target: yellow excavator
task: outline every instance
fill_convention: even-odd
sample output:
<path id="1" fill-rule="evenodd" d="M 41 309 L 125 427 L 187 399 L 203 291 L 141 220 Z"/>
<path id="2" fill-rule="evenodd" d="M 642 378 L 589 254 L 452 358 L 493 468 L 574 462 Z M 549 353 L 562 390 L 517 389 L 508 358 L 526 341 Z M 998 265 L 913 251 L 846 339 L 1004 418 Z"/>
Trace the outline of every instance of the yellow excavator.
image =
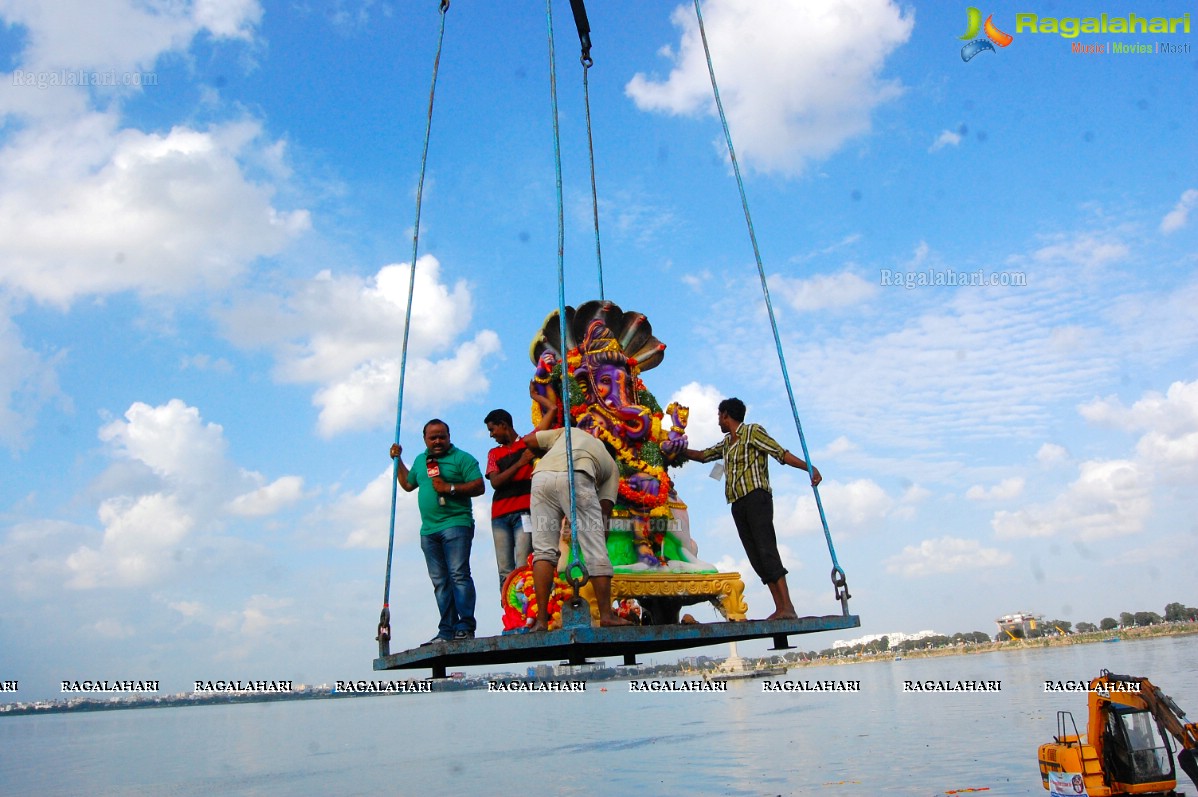
<path id="1" fill-rule="evenodd" d="M 1187 722 L 1185 714 L 1170 697 L 1143 677 L 1119 675 L 1104 670 L 1089 683 L 1087 732 L 1084 738 L 1079 735 L 1071 711 L 1057 712 L 1057 732 L 1053 742 L 1039 746 L 1038 756 L 1042 785 L 1049 790 L 1050 772 L 1079 774 L 1086 793 L 1094 797 L 1124 794 L 1178 796 L 1171 736 L 1178 745 L 1177 762 L 1198 788 L 1198 723 Z M 1072 724 L 1072 734 L 1067 734 L 1067 724 Z"/>

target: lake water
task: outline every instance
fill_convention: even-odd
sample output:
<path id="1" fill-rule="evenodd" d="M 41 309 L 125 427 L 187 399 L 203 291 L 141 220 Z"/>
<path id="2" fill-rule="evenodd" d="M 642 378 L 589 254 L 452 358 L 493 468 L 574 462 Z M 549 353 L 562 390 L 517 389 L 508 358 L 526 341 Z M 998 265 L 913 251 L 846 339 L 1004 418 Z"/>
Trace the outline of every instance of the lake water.
<path id="1" fill-rule="evenodd" d="M 0 793 L 7 795 L 151 795 L 155 797 L 199 795 L 683 795 L 936 795 L 952 790 L 983 789 L 986 796 L 1043 795 L 1036 763 L 1037 745 L 1052 739 L 1057 709 L 1071 710 L 1084 733 L 1085 694 L 1044 694 L 1044 680 L 1089 680 L 1103 667 L 1117 673 L 1148 676 L 1184 708 L 1198 713 L 1198 635 L 1150 640 L 792 670 L 788 680 L 860 680 L 861 693 L 763 693 L 761 680 L 731 682 L 727 693 L 630 693 L 627 681 L 592 682 L 582 694 L 508 694 L 477 691 L 344 700 L 179 708 L 0 718 Z M 904 680 L 999 680 L 1001 693 L 903 693 Z"/>

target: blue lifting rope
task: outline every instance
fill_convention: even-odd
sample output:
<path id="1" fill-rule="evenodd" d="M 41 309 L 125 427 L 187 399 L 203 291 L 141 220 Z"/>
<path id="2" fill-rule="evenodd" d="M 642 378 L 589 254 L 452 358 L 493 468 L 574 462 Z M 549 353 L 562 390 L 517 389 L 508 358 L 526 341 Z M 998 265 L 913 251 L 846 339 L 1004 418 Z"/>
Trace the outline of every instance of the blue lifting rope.
<path id="1" fill-rule="evenodd" d="M 574 590 L 575 602 L 579 599 L 579 589 L 589 580 L 586 567 L 579 554 L 579 531 L 577 523 L 577 509 L 571 429 L 571 402 L 569 386 L 567 340 L 568 342 L 565 297 L 564 259 L 564 209 L 562 177 L 552 13 L 552 0 L 546 0 L 552 113 L 556 178 L 558 235 L 557 258 L 559 333 L 561 342 L 561 398 L 563 406 L 563 431 L 566 450 L 570 500 L 571 562 L 567 569 L 567 577 Z M 581 574 L 576 578 L 573 573 L 576 568 Z"/>
<path id="2" fill-rule="evenodd" d="M 400 438 L 404 387 L 415 274 L 418 250 L 423 185 L 425 176 L 433 112 L 436 85 L 444 35 L 446 13 L 449 7 L 449 0 L 440 0 L 440 24 L 429 97 L 427 117 L 421 162 L 416 194 L 416 208 L 406 310 L 403 333 L 394 442 L 398 445 Z M 393 460 L 391 486 L 392 490 L 383 605 L 376 638 L 380 645 L 380 651 L 389 650 L 390 628 L 389 596 L 393 556 L 397 499 L 399 458 Z"/>
<path id="3" fill-rule="evenodd" d="M 725 112 L 721 101 L 701 11 L 699 0 L 693 0 L 714 94 L 738 188 L 773 334 L 780 365 L 805 461 L 813 468 L 798 413 L 793 390 L 788 374 L 778 329 L 769 293 L 761 256 L 753 226 L 744 184 L 735 152 Z M 841 601 L 844 613 L 848 614 L 847 601 L 849 597 L 844 571 L 839 565 L 817 485 L 812 485 L 813 491 L 833 567 L 831 575 L 837 599 Z"/>

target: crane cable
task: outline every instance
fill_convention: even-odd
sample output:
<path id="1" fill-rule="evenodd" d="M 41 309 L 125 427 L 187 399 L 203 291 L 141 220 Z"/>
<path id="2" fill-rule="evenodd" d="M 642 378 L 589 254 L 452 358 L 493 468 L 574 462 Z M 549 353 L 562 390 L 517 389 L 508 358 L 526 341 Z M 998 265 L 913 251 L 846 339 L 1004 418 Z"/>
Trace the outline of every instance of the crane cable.
<path id="1" fill-rule="evenodd" d="M 600 301 L 605 300 L 602 257 L 600 239 L 598 202 L 591 112 L 589 94 L 589 70 L 593 63 L 591 55 L 590 27 L 585 8 L 584 0 L 571 0 L 571 5 L 580 41 L 581 50 L 580 59 L 583 68 L 582 79 L 585 111 L 592 196 L 593 219 L 595 235 L 595 245 Z"/>
<path id="2" fill-rule="evenodd" d="M 571 429 L 571 400 L 569 385 L 567 341 L 567 323 L 565 299 L 564 252 L 564 210 L 560 136 L 559 128 L 552 9 L 552 0 L 546 0 L 552 117 L 556 179 L 557 217 L 558 226 L 557 261 L 559 334 L 561 343 L 561 398 L 563 409 L 563 433 L 566 450 L 570 505 L 571 559 L 566 572 L 568 581 L 573 588 L 573 602 L 576 607 L 580 599 L 579 591 L 589 578 L 586 566 L 580 556 L 574 464 Z M 547 623 L 549 618 L 539 618 Z M 579 576 L 573 575 L 577 568 Z"/>
<path id="3" fill-rule="evenodd" d="M 813 468 L 798 413 L 793 389 L 789 378 L 775 316 L 770 298 L 762 260 L 754 230 L 743 180 L 735 152 L 725 112 L 720 97 L 712 59 L 700 6 L 700 0 L 693 0 L 700 34 L 704 49 L 715 101 L 719 114 L 738 188 L 758 271 L 783 377 L 805 461 Z M 812 485 L 815 500 L 833 566 L 831 576 L 837 600 L 841 602 L 844 614 L 849 615 L 847 602 L 850 597 L 844 571 L 839 565 L 817 485 Z"/>
<path id="4" fill-rule="evenodd" d="M 404 387 L 418 248 L 423 187 L 426 169 L 433 114 L 435 92 L 444 35 L 446 14 L 451 0 L 439 0 L 440 24 L 428 103 L 427 119 L 419 175 L 416 192 L 416 205 L 412 249 L 400 365 L 394 442 L 398 445 L 400 438 Z M 399 457 L 393 459 L 391 485 L 391 503 L 385 579 L 383 602 L 376 638 L 379 643 L 381 655 L 388 655 L 391 635 L 390 622 L 389 597 L 394 545 L 398 482 Z"/>

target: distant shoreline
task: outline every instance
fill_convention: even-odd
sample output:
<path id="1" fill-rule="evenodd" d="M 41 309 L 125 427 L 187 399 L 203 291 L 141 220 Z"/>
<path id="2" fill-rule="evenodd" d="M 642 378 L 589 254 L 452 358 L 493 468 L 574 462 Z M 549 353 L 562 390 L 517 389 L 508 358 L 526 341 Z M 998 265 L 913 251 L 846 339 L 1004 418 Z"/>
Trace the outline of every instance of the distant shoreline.
<path id="1" fill-rule="evenodd" d="M 160 708 L 299 700 L 359 698 L 401 692 L 442 692 L 485 688 L 488 682 L 531 682 L 563 680 L 559 678 L 543 679 L 514 678 L 488 674 L 464 679 L 443 679 L 430 684 L 428 679 L 397 680 L 385 683 L 394 685 L 423 684 L 428 688 L 365 688 L 345 690 L 330 690 L 326 684 L 321 687 L 302 686 L 284 693 L 248 693 L 189 695 L 161 695 L 131 700 L 106 700 L 77 698 L 69 702 L 49 701 L 0 705 L 0 717 L 151 708 Z M 1099 643 L 1114 639 L 1127 641 L 1198 634 L 1198 623 L 1186 622 L 1057 636 L 983 643 L 969 642 L 944 647 L 898 652 L 864 653 L 784 661 L 790 669 L 893 661 L 897 658 L 908 659 L 942 657 Z M 649 674 L 665 678 L 703 674 L 674 665 L 654 666 Z M 627 670 L 606 668 L 582 678 L 599 682 L 628 678 Z"/>
<path id="2" fill-rule="evenodd" d="M 1111 639 L 1123 641 L 1136 641 L 1144 639 L 1198 634 L 1198 623 L 1182 622 L 1095 632 L 1073 633 L 1065 636 L 1057 635 L 1036 638 L 982 643 L 969 642 L 951 646 L 923 650 L 919 649 L 904 652 L 892 651 L 853 654 L 841 657 L 823 657 L 793 662 L 790 666 L 803 667 L 865 663 L 902 659 L 929 658 L 1045 648 L 1106 642 Z"/>

